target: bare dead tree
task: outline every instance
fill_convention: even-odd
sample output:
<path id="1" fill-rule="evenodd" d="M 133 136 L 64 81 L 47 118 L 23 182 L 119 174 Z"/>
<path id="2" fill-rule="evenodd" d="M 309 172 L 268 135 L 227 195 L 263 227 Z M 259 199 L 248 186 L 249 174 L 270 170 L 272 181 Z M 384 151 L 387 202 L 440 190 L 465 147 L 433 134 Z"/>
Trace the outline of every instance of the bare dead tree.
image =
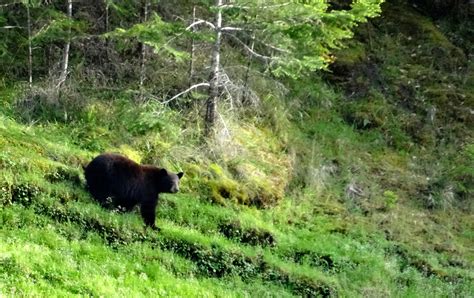
<path id="1" fill-rule="evenodd" d="M 147 56 L 146 58 L 147 49 L 146 45 L 143 41 L 141 44 L 141 55 L 140 76 L 140 80 L 139 84 L 140 86 L 140 90 L 142 90 L 146 76 L 146 62 Z M 142 22 L 146 22 L 148 19 L 149 10 L 150 2 L 149 0 L 145 0 L 143 6 L 143 13 Z"/>
<path id="2" fill-rule="evenodd" d="M 109 5 L 108 0 L 104 0 L 105 9 L 104 24 L 104 29 L 105 33 L 109 32 Z M 107 59 L 110 59 L 109 50 L 110 45 L 110 41 L 108 37 L 106 37 L 105 40 L 105 52 Z"/>
<path id="3" fill-rule="evenodd" d="M 224 0 L 215 0 L 215 12 L 213 22 L 197 18 L 195 14 L 195 9 L 193 9 L 193 22 L 185 29 L 195 32 L 196 28 L 203 26 L 210 28 L 214 33 L 214 41 L 211 54 L 211 61 L 209 78 L 207 82 L 192 84 L 191 80 L 195 71 L 194 61 L 195 49 L 194 41 L 192 41 L 191 50 L 190 75 L 190 87 L 169 99 L 164 102 L 167 103 L 195 89 L 202 87 L 208 87 L 208 98 L 205 104 L 206 110 L 204 120 L 205 128 L 204 132 L 207 137 L 212 136 L 217 116 L 217 105 L 220 94 L 220 89 L 222 86 L 229 95 L 238 91 L 242 94 L 246 93 L 240 90 L 248 87 L 249 72 L 251 65 L 251 59 L 255 58 L 264 63 L 271 63 L 276 58 L 259 53 L 255 51 L 255 43 L 259 43 L 264 48 L 274 51 L 285 52 L 285 50 L 265 43 L 256 39 L 255 33 L 252 34 L 250 46 L 238 37 L 236 33 L 246 34 L 246 31 L 252 31 L 247 28 L 235 26 L 223 26 L 223 10 L 236 7 L 243 9 L 249 9 L 245 6 L 236 6 L 233 4 L 224 4 Z M 224 73 L 220 64 L 221 45 L 223 41 L 224 34 L 229 37 L 239 45 L 249 56 L 249 63 L 247 70 L 245 81 L 247 83 L 240 85 L 236 84 L 230 80 L 228 76 L 225 78 L 220 78 L 220 74 Z M 288 5 L 289 3 L 275 6 L 266 6 L 258 7 L 261 9 L 277 8 L 281 6 Z M 246 95 L 250 98 L 254 98 L 256 95 L 251 92 Z"/>
<path id="4" fill-rule="evenodd" d="M 31 37 L 32 39 L 31 30 L 31 19 L 30 10 L 29 5 L 30 7 L 30 2 L 29 0 L 27 5 L 26 3 L 27 17 L 27 21 L 28 41 L 28 71 L 29 77 L 28 81 L 30 90 L 32 87 L 33 78 L 32 75 L 32 48 Z"/>
<path id="5" fill-rule="evenodd" d="M 56 87 L 58 90 L 65 81 L 66 81 L 68 72 L 69 56 L 71 40 L 71 25 L 68 30 L 68 38 L 64 48 L 63 61 L 61 74 L 57 85 Z M 67 14 L 70 21 L 72 21 L 72 0 L 67 0 Z"/>
<path id="6" fill-rule="evenodd" d="M 190 84 L 192 84 L 194 76 L 194 68 L 195 48 L 195 40 L 193 36 L 191 39 L 191 50 L 189 69 L 189 80 Z M 193 6 L 193 17 L 192 22 L 193 24 L 196 20 L 196 6 Z M 194 34 L 195 31 L 195 27 L 192 27 L 191 29 Z"/>
<path id="7" fill-rule="evenodd" d="M 210 136 L 211 135 L 215 125 L 217 107 L 216 106 L 219 94 L 218 86 L 219 80 L 220 54 L 222 31 L 221 33 L 222 23 L 222 10 L 223 0 L 216 0 L 216 5 L 217 7 L 215 15 L 215 39 L 211 59 L 211 71 L 209 83 L 209 97 L 206 103 L 205 126 L 205 136 Z"/>

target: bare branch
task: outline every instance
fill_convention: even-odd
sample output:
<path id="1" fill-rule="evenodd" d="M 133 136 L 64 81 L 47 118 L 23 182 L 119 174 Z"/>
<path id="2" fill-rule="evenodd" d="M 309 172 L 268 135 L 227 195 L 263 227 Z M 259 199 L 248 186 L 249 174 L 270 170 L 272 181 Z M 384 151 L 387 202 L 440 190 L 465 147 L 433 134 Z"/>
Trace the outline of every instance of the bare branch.
<path id="1" fill-rule="evenodd" d="M 246 29 L 235 27 L 223 27 L 222 26 L 221 31 L 243 31 Z"/>
<path id="2" fill-rule="evenodd" d="M 225 137 L 229 138 L 231 136 L 230 131 L 228 128 L 224 119 L 220 113 L 217 113 L 224 127 L 224 131 L 221 133 L 223 133 Z"/>
<path id="3" fill-rule="evenodd" d="M 259 104 L 260 100 L 259 96 L 249 87 L 248 82 L 237 79 L 232 79 L 226 71 L 225 69 L 221 68 L 220 73 L 219 86 L 226 92 L 228 97 L 230 106 L 229 110 L 232 110 L 234 108 L 234 104 L 239 105 L 244 105 L 256 107 Z M 247 68 L 247 73 L 250 73 L 251 69 Z M 257 74 L 261 77 L 261 72 Z"/>
<path id="4" fill-rule="evenodd" d="M 207 82 L 204 82 L 196 84 L 181 92 L 171 98 L 170 99 L 160 103 L 165 104 L 166 104 L 179 97 L 189 92 L 194 89 L 205 86 L 208 87 L 211 85 Z"/>
<path id="5" fill-rule="evenodd" d="M 210 22 L 206 21 L 207 20 L 198 19 L 198 21 L 196 21 L 191 24 L 187 27 L 184 29 L 187 31 L 194 29 L 194 27 L 195 27 L 200 24 L 205 24 L 215 30 L 216 29 L 215 25 Z M 165 44 L 166 45 L 170 44 L 171 42 L 184 34 L 184 32 L 180 32 L 182 33 L 177 34 L 173 37 L 168 40 Z"/>
<path id="6" fill-rule="evenodd" d="M 243 6 L 231 4 L 225 4 L 218 7 L 222 9 L 233 8 L 246 9 L 250 9 L 250 7 L 248 6 Z"/>
<path id="7" fill-rule="evenodd" d="M 0 27 L 0 29 L 10 29 L 21 28 L 25 28 L 21 26 L 2 26 L 4 27 Z"/>
<path id="8" fill-rule="evenodd" d="M 186 26 L 186 30 L 189 30 L 196 26 L 200 24 L 205 24 L 212 28 L 212 29 L 216 29 L 215 25 L 210 22 L 209 22 L 205 20 L 199 19 L 199 20 L 194 22 L 187 27 Z"/>
<path id="9" fill-rule="evenodd" d="M 272 50 L 273 50 L 284 53 L 291 53 L 289 50 L 277 47 L 271 44 L 265 43 L 264 41 L 257 39 L 256 39 L 254 34 L 251 36 L 244 31 L 247 31 L 254 32 L 253 30 L 243 29 L 242 29 L 238 31 L 243 32 L 242 34 L 251 39 L 253 43 L 254 42 L 257 42 L 262 45 Z"/>
<path id="10" fill-rule="evenodd" d="M 253 36 L 251 36 L 252 41 L 255 41 L 270 49 L 280 52 L 287 53 L 291 53 L 289 50 L 277 47 L 273 45 L 269 44 L 257 39 Z"/>
<path id="11" fill-rule="evenodd" d="M 219 6 L 219 8 L 223 9 L 232 8 L 236 8 L 244 10 L 247 10 L 252 8 L 261 9 L 266 9 L 277 8 L 289 5 L 291 4 L 291 2 L 287 2 L 285 3 L 272 5 L 262 6 L 253 7 L 249 6 L 243 6 L 231 4 L 227 4 Z"/>
<path id="12" fill-rule="evenodd" d="M 274 59 L 274 58 L 260 54 L 251 49 L 251 48 L 238 38 L 234 35 L 230 34 L 227 33 L 226 35 L 231 37 L 244 47 L 244 48 L 248 53 L 261 60 L 265 62 L 268 62 Z"/>
<path id="13" fill-rule="evenodd" d="M 0 8 L 2 7 L 6 7 L 17 4 L 21 4 L 23 2 L 14 2 L 12 3 L 2 4 L 1 3 Z"/>
<path id="14" fill-rule="evenodd" d="M 265 9 L 278 8 L 292 4 L 290 3 L 292 2 L 287 2 L 285 3 L 272 5 L 257 7 L 260 9 Z"/>

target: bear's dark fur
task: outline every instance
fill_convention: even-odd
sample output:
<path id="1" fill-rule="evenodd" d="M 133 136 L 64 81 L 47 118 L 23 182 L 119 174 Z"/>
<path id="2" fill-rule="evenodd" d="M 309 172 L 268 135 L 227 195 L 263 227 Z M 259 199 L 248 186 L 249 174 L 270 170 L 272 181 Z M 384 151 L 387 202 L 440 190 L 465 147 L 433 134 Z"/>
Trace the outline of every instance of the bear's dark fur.
<path id="1" fill-rule="evenodd" d="M 141 215 L 146 225 L 156 230 L 155 221 L 155 210 L 157 205 L 159 193 L 176 193 L 179 189 L 179 180 L 184 174 L 181 172 L 177 174 L 169 172 L 165 169 L 149 165 L 141 165 L 123 156 L 116 154 L 105 153 L 94 158 L 84 169 L 88 189 L 94 198 L 104 206 L 110 201 L 114 207 L 124 209 L 129 212 L 135 206 L 139 203 Z"/>

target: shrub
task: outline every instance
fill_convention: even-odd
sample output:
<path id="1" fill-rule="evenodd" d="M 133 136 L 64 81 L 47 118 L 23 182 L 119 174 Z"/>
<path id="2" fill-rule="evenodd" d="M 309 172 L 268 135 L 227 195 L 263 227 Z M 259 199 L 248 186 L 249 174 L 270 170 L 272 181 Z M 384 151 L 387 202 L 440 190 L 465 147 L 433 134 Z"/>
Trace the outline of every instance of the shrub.
<path id="1" fill-rule="evenodd" d="M 66 123 L 80 119 L 81 113 L 86 103 L 85 98 L 82 98 L 77 91 L 71 88 L 56 89 L 55 87 L 51 86 L 45 87 L 36 87 L 25 92 L 22 97 L 17 100 L 15 104 L 17 112 L 22 119 L 27 122 L 40 121 L 49 121 Z"/>

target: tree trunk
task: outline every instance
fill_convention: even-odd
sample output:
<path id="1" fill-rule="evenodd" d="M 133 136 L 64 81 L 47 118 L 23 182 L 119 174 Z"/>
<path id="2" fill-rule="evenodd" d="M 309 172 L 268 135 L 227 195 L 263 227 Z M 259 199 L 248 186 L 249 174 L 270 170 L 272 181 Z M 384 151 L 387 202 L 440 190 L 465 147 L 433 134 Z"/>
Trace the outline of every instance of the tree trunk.
<path id="1" fill-rule="evenodd" d="M 105 9 L 104 26 L 104 33 L 110 32 L 109 31 L 109 5 L 107 0 L 104 0 Z M 110 58 L 109 52 L 110 42 L 108 37 L 106 37 L 105 40 L 105 49 L 106 59 L 109 60 Z"/>
<path id="2" fill-rule="evenodd" d="M 242 102 L 243 104 L 247 103 L 248 99 L 248 96 L 249 92 L 247 91 L 249 87 L 248 86 L 248 82 L 250 74 L 250 70 L 252 62 L 253 55 L 250 53 L 248 55 L 248 60 L 247 65 L 244 82 L 244 86 L 243 93 Z M 255 33 L 253 33 L 252 36 L 252 40 L 251 47 L 250 47 L 252 51 L 254 50 L 255 42 Z"/>
<path id="3" fill-rule="evenodd" d="M 69 36 L 64 49 L 63 61 L 62 70 L 57 86 L 58 90 L 65 81 L 67 77 L 70 47 L 71 33 L 71 28 L 70 26 L 68 33 Z M 70 21 L 72 21 L 72 0 L 67 0 L 67 14 Z"/>
<path id="4" fill-rule="evenodd" d="M 140 76 L 140 80 L 139 84 L 140 86 L 140 90 L 142 90 L 146 76 L 146 47 L 145 43 L 141 43 L 141 59 Z M 146 22 L 148 19 L 148 12 L 150 4 L 149 0 L 145 0 L 144 2 L 143 13 L 143 20 L 141 21 Z"/>
<path id="5" fill-rule="evenodd" d="M 189 82 L 190 86 L 192 85 L 194 76 L 194 66 L 195 46 L 195 40 L 192 36 L 191 41 L 191 53 L 189 69 Z M 196 20 L 196 6 L 193 6 L 193 14 L 192 25 Z M 192 26 L 192 30 L 193 34 L 195 32 L 195 28 L 193 27 Z"/>
<path id="6" fill-rule="evenodd" d="M 216 8 L 217 6 L 215 17 L 215 40 L 212 52 L 211 63 L 210 85 L 209 88 L 209 97 L 206 104 L 205 127 L 205 135 L 210 136 L 213 132 L 215 125 L 216 116 L 217 110 L 217 102 L 219 94 L 219 82 L 220 60 L 221 35 L 222 19 L 222 11 L 221 7 L 223 3 L 223 0 L 216 0 Z"/>
<path id="7" fill-rule="evenodd" d="M 29 79 L 28 77 L 29 86 L 30 90 L 32 88 L 32 84 L 33 80 L 32 75 L 32 52 L 31 33 L 31 20 L 30 11 L 29 7 L 30 3 L 29 0 L 27 6 L 26 4 L 27 16 L 27 21 L 28 41 L 28 71 Z"/>

